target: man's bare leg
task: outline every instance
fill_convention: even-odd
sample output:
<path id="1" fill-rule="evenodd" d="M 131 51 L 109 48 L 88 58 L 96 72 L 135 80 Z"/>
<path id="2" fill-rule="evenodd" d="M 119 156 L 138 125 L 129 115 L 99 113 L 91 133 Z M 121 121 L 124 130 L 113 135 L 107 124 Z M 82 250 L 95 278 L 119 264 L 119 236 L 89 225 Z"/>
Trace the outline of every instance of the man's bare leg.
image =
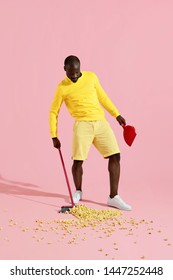
<path id="1" fill-rule="evenodd" d="M 74 160 L 72 168 L 72 173 L 74 182 L 76 189 L 76 190 L 81 191 L 82 189 L 82 181 L 83 169 L 82 167 L 83 161 L 78 160 Z"/>
<path id="2" fill-rule="evenodd" d="M 109 158 L 108 165 L 109 176 L 110 180 L 110 197 L 112 198 L 116 195 L 118 194 L 118 187 L 120 175 L 120 153 L 116 153 L 118 154 L 111 155 Z"/>

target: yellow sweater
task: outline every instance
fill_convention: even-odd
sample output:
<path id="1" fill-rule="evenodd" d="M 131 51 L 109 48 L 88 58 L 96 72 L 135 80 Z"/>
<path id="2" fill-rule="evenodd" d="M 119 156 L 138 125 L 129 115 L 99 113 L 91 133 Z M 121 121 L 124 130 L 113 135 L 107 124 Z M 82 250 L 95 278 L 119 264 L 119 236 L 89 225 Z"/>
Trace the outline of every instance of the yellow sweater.
<path id="1" fill-rule="evenodd" d="M 61 81 L 56 90 L 55 94 L 50 110 L 49 118 L 50 132 L 52 138 L 58 137 L 58 132 L 57 128 L 58 116 L 62 103 L 65 102 L 67 108 L 72 117 L 76 120 L 87 121 L 101 120 L 105 118 L 104 109 L 103 111 L 102 105 L 112 116 L 116 117 L 121 114 L 119 112 L 107 95 L 101 86 L 97 77 L 95 73 L 91 72 L 83 71 L 82 76 L 78 79 L 76 83 L 74 83 L 67 77 Z"/>

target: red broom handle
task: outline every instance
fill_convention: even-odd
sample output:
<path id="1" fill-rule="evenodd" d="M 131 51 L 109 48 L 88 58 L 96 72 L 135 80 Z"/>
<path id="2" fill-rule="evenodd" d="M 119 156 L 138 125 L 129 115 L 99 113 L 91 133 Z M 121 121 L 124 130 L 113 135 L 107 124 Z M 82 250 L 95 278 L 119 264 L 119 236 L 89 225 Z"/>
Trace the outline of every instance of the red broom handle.
<path id="1" fill-rule="evenodd" d="M 72 206 L 75 206 L 75 203 L 74 203 L 71 190 L 68 178 L 65 166 L 61 150 L 59 147 L 58 151 L 59 149 L 59 153 L 60 155 L 61 161 L 63 168 L 64 173 L 67 185 L 70 197 Z"/>

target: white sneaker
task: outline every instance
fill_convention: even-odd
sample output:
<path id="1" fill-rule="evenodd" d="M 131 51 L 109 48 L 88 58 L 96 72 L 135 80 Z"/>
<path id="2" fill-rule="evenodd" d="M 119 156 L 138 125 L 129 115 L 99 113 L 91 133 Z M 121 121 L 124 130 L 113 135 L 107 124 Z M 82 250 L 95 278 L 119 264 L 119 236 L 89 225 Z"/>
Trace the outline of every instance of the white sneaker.
<path id="1" fill-rule="evenodd" d="M 82 198 L 82 191 L 76 190 L 74 194 L 73 195 L 73 200 L 76 205 Z"/>
<path id="2" fill-rule="evenodd" d="M 129 211 L 132 210 L 132 207 L 124 202 L 119 195 L 117 195 L 112 198 L 108 197 L 107 205 L 108 204 L 110 206 L 117 208 L 121 210 L 125 210 Z"/>

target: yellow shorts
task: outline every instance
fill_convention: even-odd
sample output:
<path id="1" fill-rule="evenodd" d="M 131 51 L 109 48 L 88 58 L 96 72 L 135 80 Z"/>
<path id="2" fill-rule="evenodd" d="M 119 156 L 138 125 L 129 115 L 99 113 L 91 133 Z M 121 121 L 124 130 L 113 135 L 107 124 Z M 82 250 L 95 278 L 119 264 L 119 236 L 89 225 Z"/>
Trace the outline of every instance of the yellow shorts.
<path id="1" fill-rule="evenodd" d="M 87 159 L 88 153 L 92 143 L 103 156 L 105 158 L 111 155 L 115 154 L 120 153 L 120 151 L 113 131 L 106 119 L 103 120 L 95 121 L 75 121 L 73 128 L 73 134 L 72 155 L 72 159 L 75 160 L 83 160 Z"/>

